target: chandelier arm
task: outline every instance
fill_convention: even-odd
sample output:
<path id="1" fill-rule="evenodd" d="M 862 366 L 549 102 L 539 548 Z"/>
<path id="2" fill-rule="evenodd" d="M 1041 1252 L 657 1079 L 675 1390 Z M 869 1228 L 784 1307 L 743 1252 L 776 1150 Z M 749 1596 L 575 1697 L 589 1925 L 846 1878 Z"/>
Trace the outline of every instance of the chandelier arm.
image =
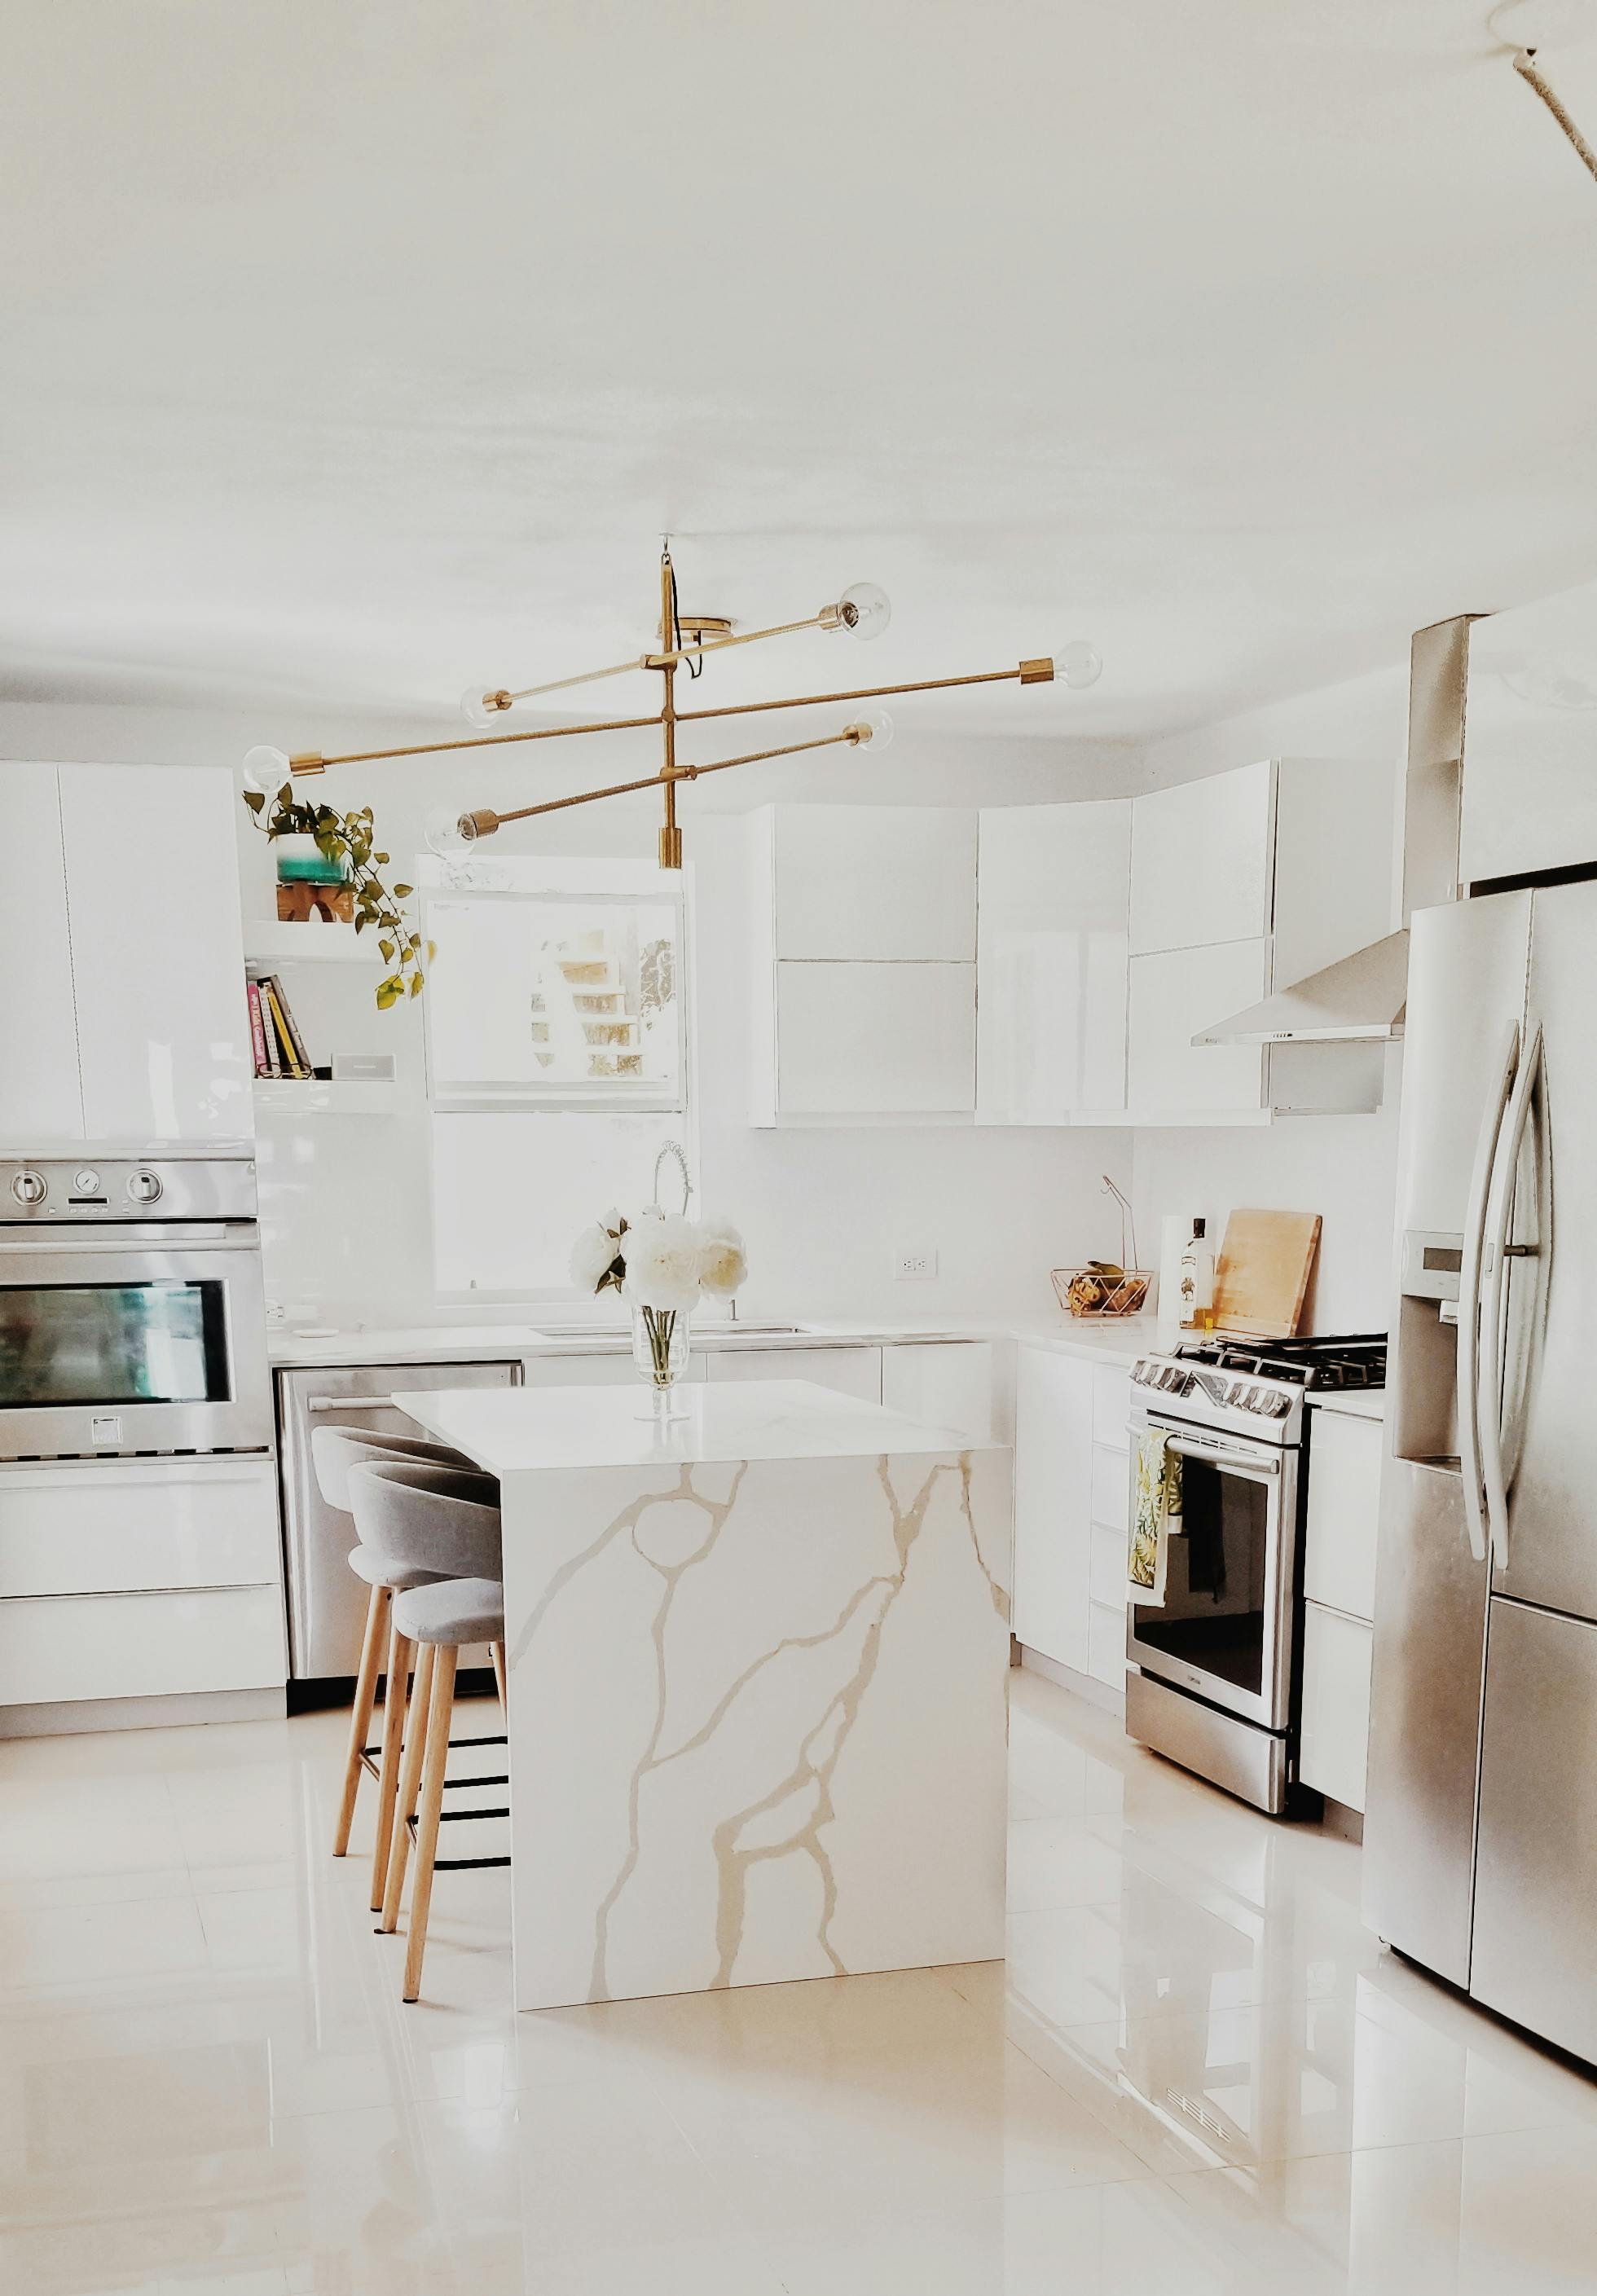
<path id="1" fill-rule="evenodd" d="M 495 826 L 620 795 L 660 788 L 668 783 L 690 781 L 739 766 L 845 743 L 857 747 L 859 737 L 851 728 L 833 734 L 700 765 L 678 766 L 648 777 L 492 815 Z"/>
<path id="2" fill-rule="evenodd" d="M 1015 668 L 818 694 L 809 694 L 776 700 L 679 711 L 679 722 L 698 721 L 831 703 L 836 703 L 969 686 L 996 682 L 1048 682 L 1052 676 L 1052 664 L 1039 661 L 1022 663 Z"/>
<path id="3" fill-rule="evenodd" d="M 589 683 L 596 682 L 651 666 L 651 657 L 640 655 L 610 666 L 520 689 L 503 689 L 510 703 Z M 485 700 L 487 693 L 495 689 L 485 689 Z"/>
<path id="4" fill-rule="evenodd" d="M 532 729 L 504 734 L 492 734 L 365 752 L 343 753 L 328 758 L 314 753 L 291 758 L 291 771 L 299 775 L 319 773 L 328 767 L 459 751 L 587 734 L 606 733 L 658 726 L 662 720 L 657 715 Z"/>

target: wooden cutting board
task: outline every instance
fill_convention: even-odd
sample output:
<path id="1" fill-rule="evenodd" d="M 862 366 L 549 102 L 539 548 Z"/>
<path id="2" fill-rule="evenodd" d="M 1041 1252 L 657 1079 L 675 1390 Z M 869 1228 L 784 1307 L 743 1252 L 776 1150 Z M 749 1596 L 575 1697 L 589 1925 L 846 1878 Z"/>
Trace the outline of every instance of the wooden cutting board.
<path id="1" fill-rule="evenodd" d="M 1321 1215 L 1263 1210 L 1236 1210 L 1230 1214 L 1216 1268 L 1215 1314 L 1217 1329 L 1274 1339 L 1292 1336 L 1298 1329 L 1322 1227 Z"/>

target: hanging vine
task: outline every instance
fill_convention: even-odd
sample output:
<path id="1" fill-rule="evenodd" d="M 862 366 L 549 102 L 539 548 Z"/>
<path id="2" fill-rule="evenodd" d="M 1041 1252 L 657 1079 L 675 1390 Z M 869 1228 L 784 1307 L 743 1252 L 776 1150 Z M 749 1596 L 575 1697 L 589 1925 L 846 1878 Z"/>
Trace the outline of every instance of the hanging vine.
<path id="1" fill-rule="evenodd" d="M 291 783 L 286 782 L 272 797 L 260 789 L 246 788 L 242 796 L 257 824 L 270 840 L 291 835 L 309 835 L 324 858 L 342 866 L 354 897 L 356 933 L 375 930 L 381 955 L 390 969 L 379 982 L 374 995 L 380 1009 L 388 1009 L 405 996 L 418 996 L 424 984 L 423 944 L 400 905 L 414 892 L 409 884 L 386 885 L 378 871 L 389 865 L 389 854 L 374 849 L 373 815 L 369 807 L 341 813 L 329 806 L 296 800 Z M 424 951 L 430 964 L 435 952 L 430 941 Z"/>

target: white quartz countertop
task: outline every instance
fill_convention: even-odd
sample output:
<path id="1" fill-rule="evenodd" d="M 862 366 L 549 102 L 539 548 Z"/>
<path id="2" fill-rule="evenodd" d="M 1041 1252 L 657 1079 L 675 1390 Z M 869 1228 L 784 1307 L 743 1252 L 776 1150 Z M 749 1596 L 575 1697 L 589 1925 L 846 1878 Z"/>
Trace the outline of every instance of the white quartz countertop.
<path id="1" fill-rule="evenodd" d="M 684 1384 L 676 1392 L 681 1416 L 657 1423 L 649 1390 L 642 1386 L 441 1390 L 397 1393 L 393 1400 L 432 1434 L 502 1478 L 536 1471 L 700 1464 L 709 1462 L 937 1454 L 1000 1448 L 803 1381 L 764 1380 L 748 1384 Z"/>
<path id="2" fill-rule="evenodd" d="M 614 1325 L 566 1330 L 514 1324 L 475 1325 L 367 1326 L 328 1332 L 274 1328 L 268 1334 L 269 1361 L 279 1368 L 521 1359 L 545 1357 L 615 1357 L 630 1353 L 631 1332 Z M 692 1347 L 696 1351 L 732 1349 L 776 1351 L 824 1348 L 861 1348 L 972 1341 L 1003 1334 L 1001 1328 L 880 1326 L 852 1323 L 807 1323 L 784 1330 L 717 1321 L 693 1324 Z"/>

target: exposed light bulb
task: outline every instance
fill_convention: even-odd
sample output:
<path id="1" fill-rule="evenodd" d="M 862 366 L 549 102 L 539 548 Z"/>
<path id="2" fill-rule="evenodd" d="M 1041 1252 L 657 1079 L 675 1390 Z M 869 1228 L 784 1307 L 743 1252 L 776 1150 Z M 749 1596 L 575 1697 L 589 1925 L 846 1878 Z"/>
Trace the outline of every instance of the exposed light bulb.
<path id="1" fill-rule="evenodd" d="M 1096 683 L 1102 672 L 1102 657 L 1090 641 L 1077 638 L 1056 649 L 1052 657 L 1056 679 L 1073 690 L 1084 689 Z"/>
<path id="2" fill-rule="evenodd" d="M 274 795 L 291 777 L 291 762 L 287 754 L 272 745 L 257 744 L 246 752 L 242 761 L 242 777 L 245 789 L 254 793 Z"/>
<path id="3" fill-rule="evenodd" d="M 510 705 L 508 698 L 502 690 L 483 688 L 479 685 L 466 689 L 461 699 L 461 713 L 466 723 L 476 730 L 486 731 L 495 726 L 498 718 Z"/>
<path id="4" fill-rule="evenodd" d="M 443 857 L 457 855 L 466 850 L 474 834 L 464 827 L 465 817 L 459 807 L 444 804 L 431 808 L 425 819 L 423 831 L 424 841 L 430 851 Z"/>
<path id="5" fill-rule="evenodd" d="M 854 746 L 867 747 L 879 753 L 891 744 L 894 730 L 894 721 L 888 712 L 880 709 L 872 709 L 861 713 L 845 731 L 854 737 Z"/>
<path id="6" fill-rule="evenodd" d="M 869 640 L 879 636 L 888 627 L 891 618 L 891 606 L 886 592 L 876 583 L 864 582 L 851 586 L 839 600 L 839 625 L 857 638 Z"/>

